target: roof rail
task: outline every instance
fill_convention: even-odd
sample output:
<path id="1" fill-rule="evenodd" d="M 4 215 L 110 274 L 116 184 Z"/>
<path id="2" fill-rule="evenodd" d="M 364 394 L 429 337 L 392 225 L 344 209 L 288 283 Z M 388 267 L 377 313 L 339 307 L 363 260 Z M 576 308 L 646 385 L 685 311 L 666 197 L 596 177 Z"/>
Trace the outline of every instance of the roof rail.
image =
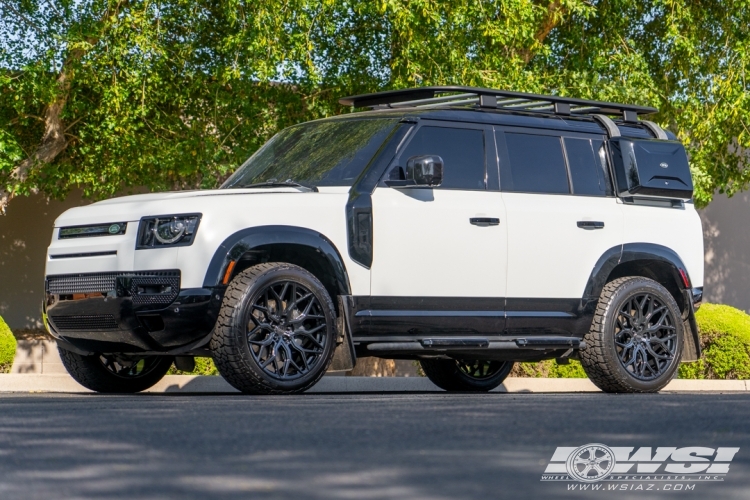
<path id="1" fill-rule="evenodd" d="M 551 113 L 570 116 L 582 116 L 595 114 L 621 116 L 625 122 L 638 122 L 638 115 L 645 115 L 658 112 L 656 108 L 626 104 L 622 104 L 556 96 L 459 86 L 433 86 L 381 92 L 347 97 L 338 100 L 340 104 L 358 107 L 369 107 L 374 109 L 393 108 L 426 108 L 452 106 L 465 106 L 516 111 Z"/>

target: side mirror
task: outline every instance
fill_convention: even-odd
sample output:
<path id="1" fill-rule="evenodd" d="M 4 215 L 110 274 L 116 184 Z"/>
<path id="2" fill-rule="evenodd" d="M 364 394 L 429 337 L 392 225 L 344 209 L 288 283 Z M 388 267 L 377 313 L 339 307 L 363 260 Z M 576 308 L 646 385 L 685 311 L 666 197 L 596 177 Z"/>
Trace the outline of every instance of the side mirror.
<path id="1" fill-rule="evenodd" d="M 401 167 L 397 167 L 393 172 L 398 171 L 397 179 L 389 179 L 384 182 L 390 187 L 436 187 L 441 185 L 443 178 L 443 161 L 441 157 L 436 155 L 422 155 L 410 157 L 407 162 L 405 172 Z"/>
<path id="2" fill-rule="evenodd" d="M 423 156 L 414 156 L 408 159 L 406 166 L 406 180 L 413 180 L 415 185 L 422 186 L 436 187 L 442 185 L 444 164 L 441 157 L 436 155 L 425 155 Z"/>

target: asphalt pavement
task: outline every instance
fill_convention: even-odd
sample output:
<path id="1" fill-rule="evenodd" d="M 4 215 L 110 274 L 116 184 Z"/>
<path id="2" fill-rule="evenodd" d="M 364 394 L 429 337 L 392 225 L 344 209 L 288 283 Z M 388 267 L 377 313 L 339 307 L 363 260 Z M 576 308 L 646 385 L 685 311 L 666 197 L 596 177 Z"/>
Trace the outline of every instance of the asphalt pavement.
<path id="1" fill-rule="evenodd" d="M 243 498 L 283 499 L 418 499 L 673 498 L 750 499 L 750 396 L 743 394 L 680 393 L 649 395 L 547 394 L 348 393 L 271 397 L 232 395 L 143 394 L 131 396 L 47 394 L 5 394 L 0 397 L 0 499 L 118 498 L 181 499 Z M 619 490 L 579 490 L 580 483 L 540 480 L 556 447 L 574 447 L 596 442 L 612 447 L 740 447 L 723 481 L 698 481 L 687 487 L 679 481 L 632 482 L 616 483 Z"/>

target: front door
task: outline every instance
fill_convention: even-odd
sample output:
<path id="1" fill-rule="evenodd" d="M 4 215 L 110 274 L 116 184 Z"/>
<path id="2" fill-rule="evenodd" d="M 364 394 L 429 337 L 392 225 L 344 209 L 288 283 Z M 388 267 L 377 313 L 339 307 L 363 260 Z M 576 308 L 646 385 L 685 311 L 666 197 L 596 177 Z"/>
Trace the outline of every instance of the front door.
<path id="1" fill-rule="evenodd" d="M 373 216 L 373 262 L 371 270 L 370 334 L 376 336 L 407 336 L 501 334 L 504 327 L 504 301 L 506 277 L 506 233 L 505 214 L 499 191 L 496 168 L 487 168 L 487 164 L 496 165 L 495 148 L 491 129 L 483 126 L 446 125 L 424 121 L 413 132 L 393 163 L 391 171 L 405 166 L 410 157 L 424 155 L 439 155 L 444 161 L 444 179 L 440 188 L 391 188 L 381 183 L 372 194 Z"/>

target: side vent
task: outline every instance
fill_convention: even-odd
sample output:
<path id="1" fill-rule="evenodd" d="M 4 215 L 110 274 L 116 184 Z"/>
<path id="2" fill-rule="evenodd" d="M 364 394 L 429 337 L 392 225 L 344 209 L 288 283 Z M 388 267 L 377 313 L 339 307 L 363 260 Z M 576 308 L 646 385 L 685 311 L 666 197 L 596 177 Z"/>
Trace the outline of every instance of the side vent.
<path id="1" fill-rule="evenodd" d="M 368 268 L 372 265 L 373 255 L 373 224 L 371 199 L 369 195 L 361 195 L 351 198 L 347 206 L 348 251 L 353 260 Z"/>

